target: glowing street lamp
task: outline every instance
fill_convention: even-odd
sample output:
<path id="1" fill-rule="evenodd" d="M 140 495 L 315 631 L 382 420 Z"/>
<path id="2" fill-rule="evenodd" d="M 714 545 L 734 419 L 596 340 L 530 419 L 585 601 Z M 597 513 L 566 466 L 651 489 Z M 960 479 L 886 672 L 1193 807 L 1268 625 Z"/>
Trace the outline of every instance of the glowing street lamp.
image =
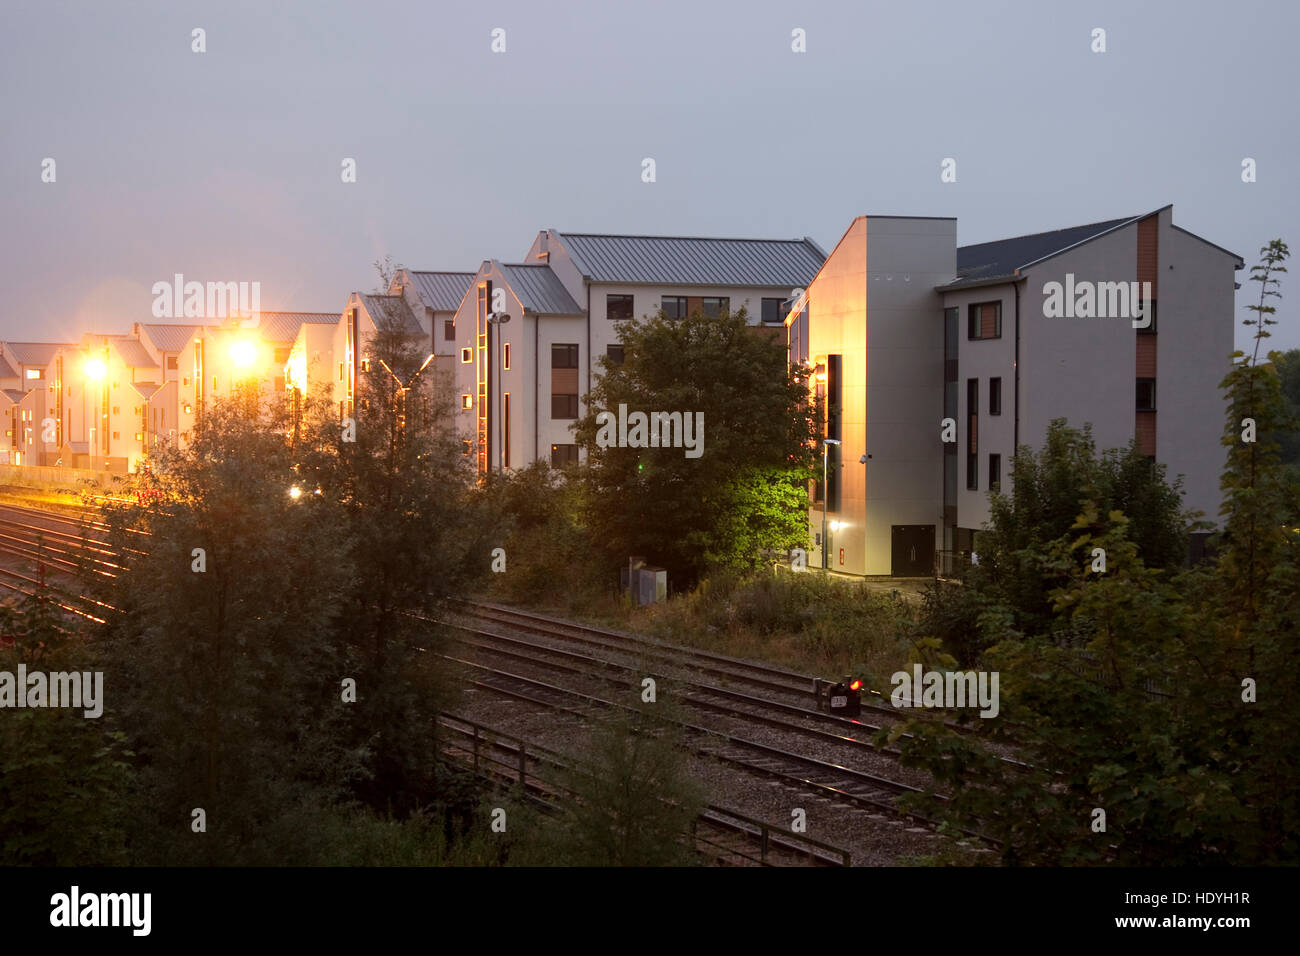
<path id="1" fill-rule="evenodd" d="M 257 359 L 257 347 L 251 340 L 241 339 L 232 343 L 229 350 L 229 356 L 234 365 L 241 368 L 247 368 L 253 365 Z"/>
<path id="2" fill-rule="evenodd" d="M 296 500 L 300 498 L 303 493 L 301 488 L 295 485 L 290 488 L 288 492 L 290 499 Z"/>
<path id="3" fill-rule="evenodd" d="M 83 371 L 86 378 L 97 383 L 103 382 L 107 374 L 107 364 L 103 359 L 91 356 L 83 365 Z M 89 462 L 92 472 L 94 468 L 94 455 L 96 426 L 89 426 Z M 95 406 L 97 419 L 101 418 L 100 405 L 102 398 L 102 390 L 96 387 L 96 399 Z"/>

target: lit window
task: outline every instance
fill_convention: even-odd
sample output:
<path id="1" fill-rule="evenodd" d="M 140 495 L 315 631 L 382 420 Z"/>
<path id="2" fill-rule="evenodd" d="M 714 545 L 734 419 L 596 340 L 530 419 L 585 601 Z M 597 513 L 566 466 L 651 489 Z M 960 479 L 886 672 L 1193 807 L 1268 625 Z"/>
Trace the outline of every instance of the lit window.
<path id="1" fill-rule="evenodd" d="M 473 409 L 473 395 L 468 393 L 463 393 L 461 398 L 462 404 L 462 409 Z"/>
<path id="2" fill-rule="evenodd" d="M 473 349 L 468 347 L 461 349 L 461 362 L 467 364 L 473 362 Z"/>
<path id="3" fill-rule="evenodd" d="M 504 369 L 508 371 L 511 367 L 511 347 L 510 343 L 504 343 Z"/>
<path id="4" fill-rule="evenodd" d="M 26 369 L 26 378 L 30 380 L 40 380 L 43 376 L 43 370 L 39 369 Z"/>

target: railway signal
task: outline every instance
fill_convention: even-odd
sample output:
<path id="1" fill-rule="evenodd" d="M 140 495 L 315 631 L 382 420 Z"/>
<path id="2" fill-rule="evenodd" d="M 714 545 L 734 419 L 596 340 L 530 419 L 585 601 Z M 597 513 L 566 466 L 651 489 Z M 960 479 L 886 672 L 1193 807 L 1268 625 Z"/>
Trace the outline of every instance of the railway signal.
<path id="1" fill-rule="evenodd" d="M 826 688 L 825 698 L 828 711 L 833 715 L 849 717 L 857 717 L 861 710 L 860 696 L 864 683 L 860 680 L 845 676 L 841 681 L 828 684 Z"/>

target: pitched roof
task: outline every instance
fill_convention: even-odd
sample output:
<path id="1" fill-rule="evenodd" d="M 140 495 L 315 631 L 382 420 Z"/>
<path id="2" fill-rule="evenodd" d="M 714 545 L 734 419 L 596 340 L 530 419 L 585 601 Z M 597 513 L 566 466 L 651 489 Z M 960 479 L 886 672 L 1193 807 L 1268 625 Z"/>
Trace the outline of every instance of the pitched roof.
<path id="1" fill-rule="evenodd" d="M 570 255 L 580 272 L 590 280 L 601 282 L 621 282 L 675 285 L 800 287 L 809 284 L 825 261 L 825 254 L 811 239 L 783 240 L 702 238 L 586 234 L 552 231 L 555 237 Z"/>
<path id="2" fill-rule="evenodd" d="M 151 398 L 162 386 L 152 383 L 130 383 L 133 388 L 143 399 L 147 400 Z"/>
<path id="3" fill-rule="evenodd" d="M 359 294 L 370 317 L 378 325 L 382 318 L 396 323 L 409 334 L 424 335 L 424 331 L 403 296 L 370 294 Z"/>
<path id="4" fill-rule="evenodd" d="M 323 324 L 337 324 L 340 319 L 339 313 L 275 312 L 261 311 L 257 328 L 260 336 L 267 341 L 274 342 L 293 343 L 296 339 L 301 326 L 308 323 Z"/>
<path id="5" fill-rule="evenodd" d="M 57 351 L 62 348 L 73 348 L 72 344 L 64 343 L 3 342 L 3 354 L 11 358 L 15 362 L 35 367 L 41 367 L 48 366 Z"/>
<path id="6" fill-rule="evenodd" d="M 145 334 L 157 349 L 164 352 L 178 352 L 182 350 L 190 338 L 201 327 L 197 325 L 171 324 L 143 324 L 141 327 Z"/>
<path id="7" fill-rule="evenodd" d="M 572 316 L 583 315 L 585 311 L 572 297 L 549 265 L 527 264 L 498 264 L 503 276 L 522 303 L 525 311 L 536 314 Z"/>
<path id="8" fill-rule="evenodd" d="M 952 286 L 1015 275 L 1016 270 L 1133 221 L 1141 217 L 1129 217 L 960 247 L 957 250 L 957 280 Z"/>
<path id="9" fill-rule="evenodd" d="M 158 368 L 157 364 L 142 344 L 136 338 L 124 337 L 112 339 L 112 345 L 127 367 L 134 368 Z"/>
<path id="10" fill-rule="evenodd" d="M 475 273 L 453 272 L 409 271 L 424 304 L 438 311 L 456 311 L 473 282 Z"/>

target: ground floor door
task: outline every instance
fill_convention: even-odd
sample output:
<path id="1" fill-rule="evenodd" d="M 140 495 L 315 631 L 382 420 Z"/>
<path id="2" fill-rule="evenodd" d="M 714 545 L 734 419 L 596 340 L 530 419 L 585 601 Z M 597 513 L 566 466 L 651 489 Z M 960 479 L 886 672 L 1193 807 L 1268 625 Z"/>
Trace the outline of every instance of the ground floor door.
<path id="1" fill-rule="evenodd" d="M 917 577 L 933 575 L 935 525 L 914 526 L 906 526 L 892 525 L 891 575 L 901 577 Z"/>

